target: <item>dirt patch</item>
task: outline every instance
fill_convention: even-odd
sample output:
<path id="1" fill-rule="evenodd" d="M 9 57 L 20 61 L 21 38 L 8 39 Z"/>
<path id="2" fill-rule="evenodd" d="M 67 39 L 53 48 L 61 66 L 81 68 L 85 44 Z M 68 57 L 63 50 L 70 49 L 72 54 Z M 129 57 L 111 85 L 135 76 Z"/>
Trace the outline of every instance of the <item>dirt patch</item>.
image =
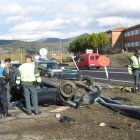
<path id="1" fill-rule="evenodd" d="M 28 116 L 18 109 L 12 111 L 13 117 L 11 118 L 1 119 L 0 122 L 1 123 L 0 128 L 0 139 L 3 140 L 90 140 L 94 139 L 99 140 L 139 140 L 140 138 L 140 121 L 135 119 L 124 116 L 105 107 L 98 104 L 99 103 L 94 103 L 94 104 L 90 106 L 86 106 L 79 109 L 70 108 L 66 110 L 61 113 L 60 112 L 61 116 L 65 116 L 72 117 L 78 123 L 65 123 L 59 122 L 59 120 L 55 117 L 56 113 L 49 113 L 48 109 L 49 110 L 54 109 L 52 108 L 56 108 L 59 106 L 41 107 L 41 109 L 43 113 L 42 114 L 37 116 L 33 115 L 34 116 Z M 112 90 L 105 89 L 107 90 L 102 90 L 102 93 L 107 96 L 108 95 L 109 97 L 112 93 L 114 94 L 110 96 L 112 97 L 119 96 L 123 97 L 120 95 L 126 96 L 126 95 L 126 93 L 120 93 L 120 91 L 116 89 L 110 89 Z M 129 93 L 127 96 L 129 98 L 133 96 Z M 106 124 L 103 127 L 99 126 L 102 123 Z M 133 102 L 135 98 L 133 98 L 132 101 Z"/>

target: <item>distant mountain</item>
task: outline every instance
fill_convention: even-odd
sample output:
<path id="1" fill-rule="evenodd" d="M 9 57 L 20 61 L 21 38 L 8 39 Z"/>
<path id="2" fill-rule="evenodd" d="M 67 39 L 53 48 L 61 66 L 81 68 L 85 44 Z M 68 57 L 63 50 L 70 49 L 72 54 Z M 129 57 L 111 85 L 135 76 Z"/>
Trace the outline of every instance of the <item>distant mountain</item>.
<path id="1" fill-rule="evenodd" d="M 6 45 L 12 42 L 12 40 L 0 40 L 0 45 Z"/>
<path id="2" fill-rule="evenodd" d="M 24 41 L 12 40 L 0 40 L 0 45 L 6 45 L 16 42 L 22 42 Z"/>
<path id="3" fill-rule="evenodd" d="M 82 34 L 74 38 L 80 38 L 91 34 L 85 33 L 83 34 Z"/>
<path id="4" fill-rule="evenodd" d="M 37 41 L 42 42 L 50 43 L 54 42 L 52 43 L 59 42 L 60 42 L 60 38 L 45 38 L 47 39 L 43 39 L 36 41 L 39 42 Z M 70 40 L 68 39 L 61 39 L 61 42 L 68 42 Z"/>
<path id="5" fill-rule="evenodd" d="M 47 43 L 53 43 L 60 42 L 60 38 L 44 38 L 46 39 L 41 39 L 36 42 L 47 42 L 45 43 L 49 42 Z M 61 39 L 61 42 L 69 42 L 77 38 L 83 37 L 87 35 L 90 35 L 86 33 L 72 38 L 69 38 Z"/>
<path id="6" fill-rule="evenodd" d="M 9 50 L 14 49 L 12 50 L 19 48 L 23 48 L 27 50 L 29 49 L 32 50 L 30 49 L 35 50 L 39 50 L 41 48 L 46 48 L 47 46 L 48 50 L 59 50 L 60 48 L 60 38 L 44 38 L 46 39 L 42 39 L 35 41 L 29 42 L 17 40 L 0 40 L 0 48 L 9 49 L 7 50 L 11 49 Z M 62 48 L 68 48 L 70 42 L 75 39 L 78 38 L 88 35 L 89 34 L 83 34 L 72 38 L 68 38 L 62 39 L 61 38 Z"/>

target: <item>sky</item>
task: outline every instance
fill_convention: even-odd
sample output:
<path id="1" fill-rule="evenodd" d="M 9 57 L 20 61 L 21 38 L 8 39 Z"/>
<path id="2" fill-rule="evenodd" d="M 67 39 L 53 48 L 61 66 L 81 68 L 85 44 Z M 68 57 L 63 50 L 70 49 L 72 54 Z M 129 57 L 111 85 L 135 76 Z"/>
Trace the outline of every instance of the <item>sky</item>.
<path id="1" fill-rule="evenodd" d="M 114 27 L 124 26 L 125 27 L 129 27 L 140 23 L 140 0 L 0 0 L 0 39 L 7 39 L 20 40 L 29 41 L 41 39 L 50 37 L 65 38 L 74 37 L 84 33 L 90 33 L 88 34 L 99 32 L 103 32 L 108 30 Z"/>

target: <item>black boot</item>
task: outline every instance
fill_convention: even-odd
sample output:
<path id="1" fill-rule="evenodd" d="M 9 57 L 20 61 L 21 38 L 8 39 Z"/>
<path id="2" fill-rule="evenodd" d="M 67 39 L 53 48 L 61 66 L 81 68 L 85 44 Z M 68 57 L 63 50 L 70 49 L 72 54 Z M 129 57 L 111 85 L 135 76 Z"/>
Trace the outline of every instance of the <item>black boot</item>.
<path id="1" fill-rule="evenodd" d="M 3 116 L 4 118 L 11 117 L 13 115 L 9 113 L 4 113 Z"/>
<path id="2" fill-rule="evenodd" d="M 132 87 L 132 93 L 138 93 L 139 89 L 138 87 L 134 87 L 133 89 Z"/>

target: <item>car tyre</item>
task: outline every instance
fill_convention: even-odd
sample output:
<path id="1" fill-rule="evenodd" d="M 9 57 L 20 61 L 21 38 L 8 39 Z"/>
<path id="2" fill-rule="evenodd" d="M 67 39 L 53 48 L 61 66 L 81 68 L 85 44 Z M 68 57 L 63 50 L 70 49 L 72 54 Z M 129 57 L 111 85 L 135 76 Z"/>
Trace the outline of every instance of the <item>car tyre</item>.
<path id="1" fill-rule="evenodd" d="M 85 85 L 89 86 L 93 86 L 93 78 L 90 77 L 86 75 L 82 77 L 81 80 Z"/>
<path id="2" fill-rule="evenodd" d="M 61 95 L 66 98 L 70 98 L 74 96 L 76 92 L 76 86 L 74 82 L 70 81 L 66 81 L 62 83 L 59 88 L 60 92 Z"/>

